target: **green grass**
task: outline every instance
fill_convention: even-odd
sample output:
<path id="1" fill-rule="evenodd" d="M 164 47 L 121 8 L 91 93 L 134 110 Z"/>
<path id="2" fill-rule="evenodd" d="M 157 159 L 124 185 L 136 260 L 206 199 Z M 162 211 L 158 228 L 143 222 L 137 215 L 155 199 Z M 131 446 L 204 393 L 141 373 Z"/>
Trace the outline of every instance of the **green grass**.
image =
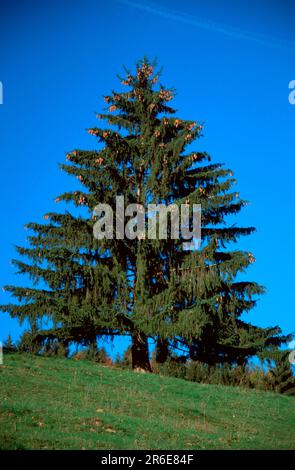
<path id="1" fill-rule="evenodd" d="M 295 449 L 295 398 L 270 393 L 231 387 L 198 384 L 182 380 L 147 374 L 137 374 L 130 371 L 108 368 L 90 362 L 16 354 L 6 354 L 4 366 L 0 366 L 0 449 Z"/>

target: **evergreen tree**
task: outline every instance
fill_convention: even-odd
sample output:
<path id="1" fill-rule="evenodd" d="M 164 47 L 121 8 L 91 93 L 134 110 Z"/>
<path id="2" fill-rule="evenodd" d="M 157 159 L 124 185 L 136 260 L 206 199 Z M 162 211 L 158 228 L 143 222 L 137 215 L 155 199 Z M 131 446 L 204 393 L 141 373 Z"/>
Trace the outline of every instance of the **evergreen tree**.
<path id="1" fill-rule="evenodd" d="M 265 351 L 263 351 L 260 357 L 267 360 L 268 366 L 268 379 L 267 387 L 270 388 L 276 392 L 291 395 L 295 395 L 295 379 L 292 367 L 289 361 L 289 356 L 290 350 L 278 350 L 271 347 Z M 291 340 L 291 336 L 289 336 L 289 340 Z"/>
<path id="2" fill-rule="evenodd" d="M 134 75 L 126 70 L 126 76 L 120 79 L 126 90 L 113 92 L 104 98 L 107 105 L 107 111 L 96 116 L 107 124 L 103 127 L 94 127 L 87 131 L 97 139 L 97 149 L 92 151 L 76 149 L 67 155 L 67 163 L 61 165 L 62 169 L 79 180 L 83 188 L 62 194 L 55 201 L 64 201 L 89 209 L 85 215 L 51 213 L 46 215 L 48 222 L 44 224 L 28 224 L 34 234 L 29 238 L 30 248 L 18 248 L 18 254 L 29 258 L 30 262 L 14 261 L 20 273 L 29 273 L 36 284 L 35 288 L 6 287 L 21 303 L 17 305 L 10 304 L 1 308 L 20 319 L 28 317 L 37 324 L 43 316 L 52 320 L 52 329 L 36 333 L 39 338 L 56 337 L 61 341 L 95 342 L 98 336 L 128 334 L 132 339 L 132 364 L 134 369 L 151 370 L 148 349 L 148 337 L 157 340 L 157 357 L 160 363 L 166 360 L 170 349 L 180 346 L 186 349 L 192 358 L 211 364 L 220 362 L 243 363 L 251 356 L 276 341 L 278 330 L 255 328 L 241 320 L 242 312 L 249 312 L 264 289 L 255 282 L 237 281 L 237 276 L 255 261 L 251 253 L 228 249 L 229 244 L 237 241 L 240 236 L 251 234 L 255 228 L 230 226 L 226 222 L 227 216 L 236 214 L 247 204 L 232 187 L 235 183 L 232 171 L 217 163 L 213 163 L 206 152 L 191 150 L 191 144 L 202 136 L 202 125 L 194 121 L 180 119 L 169 103 L 173 99 L 174 91 L 159 84 L 159 75 L 152 64 L 145 58 L 138 63 Z M 148 204 L 174 204 L 179 208 L 181 204 L 202 204 L 202 244 L 199 250 L 183 250 L 184 236 L 178 239 L 118 238 L 98 240 L 93 237 L 93 224 L 100 219 L 92 214 L 97 203 L 105 203 L 115 208 L 117 196 L 124 196 L 125 205 L 139 204 L 146 208 Z"/>

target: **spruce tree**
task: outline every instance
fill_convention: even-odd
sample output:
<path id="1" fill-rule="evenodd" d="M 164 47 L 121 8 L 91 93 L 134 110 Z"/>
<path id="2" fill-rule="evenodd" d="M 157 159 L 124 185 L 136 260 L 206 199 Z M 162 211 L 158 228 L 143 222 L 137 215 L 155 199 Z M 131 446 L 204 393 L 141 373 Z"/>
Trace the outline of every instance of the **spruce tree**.
<path id="1" fill-rule="evenodd" d="M 267 380 L 267 387 L 278 393 L 281 393 L 289 395 L 295 395 L 295 378 L 289 358 L 290 350 L 279 350 L 271 346 L 265 350 L 260 354 L 260 358 L 266 360 L 268 368 Z M 290 341 L 294 337 L 290 334 L 287 341 Z"/>
<path id="2" fill-rule="evenodd" d="M 245 363 L 248 357 L 263 349 L 279 331 L 251 326 L 240 318 L 242 314 L 251 310 L 263 288 L 255 282 L 238 281 L 237 276 L 256 260 L 251 253 L 228 248 L 241 237 L 252 233 L 255 228 L 228 226 L 225 217 L 239 213 L 246 203 L 233 188 L 235 181 L 232 171 L 212 162 L 207 152 L 192 149 L 192 143 L 201 137 L 203 126 L 197 122 L 176 117 L 176 111 L 169 105 L 176 92 L 159 83 L 159 74 L 155 69 L 155 65 L 145 58 L 137 64 L 135 74 L 125 70 L 125 76 L 120 79 L 125 90 L 114 91 L 104 97 L 108 109 L 96 116 L 106 124 L 87 130 L 96 138 L 96 150 L 75 149 L 67 154 L 67 162 L 60 166 L 66 173 L 77 178 L 83 189 L 75 189 L 59 196 L 56 201 L 66 201 L 77 207 L 86 207 L 87 211 L 83 217 L 69 212 L 47 214 L 48 223 L 27 225 L 35 233 L 29 237 L 30 248 L 18 248 L 18 253 L 28 258 L 30 262 L 14 261 L 21 273 L 29 273 L 36 284 L 34 288 L 6 287 L 21 303 L 1 307 L 20 319 L 29 317 L 36 325 L 41 317 L 51 318 L 53 328 L 36 333 L 39 338 L 56 337 L 62 341 L 95 342 L 98 336 L 129 334 L 132 340 L 132 368 L 150 371 L 148 337 L 157 341 L 157 357 L 160 362 L 165 361 L 171 348 L 183 347 L 191 357 L 209 363 Z M 118 238 L 98 240 L 93 237 L 93 225 L 98 219 L 92 211 L 99 202 L 115 208 L 117 196 L 124 196 L 125 205 L 174 204 L 178 207 L 182 204 L 202 204 L 202 244 L 199 250 L 183 250 L 183 236 L 178 239 Z"/>

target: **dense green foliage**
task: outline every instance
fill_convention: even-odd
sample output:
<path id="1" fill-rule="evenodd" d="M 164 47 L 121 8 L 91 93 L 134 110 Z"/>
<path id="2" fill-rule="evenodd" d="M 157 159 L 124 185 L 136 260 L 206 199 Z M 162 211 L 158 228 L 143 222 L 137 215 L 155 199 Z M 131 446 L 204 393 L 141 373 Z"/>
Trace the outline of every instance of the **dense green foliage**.
<path id="1" fill-rule="evenodd" d="M 175 348 L 181 347 L 188 358 L 210 365 L 223 364 L 245 365 L 249 357 L 262 352 L 276 350 L 290 338 L 282 336 L 279 328 L 258 328 L 247 323 L 241 317 L 255 306 L 258 296 L 265 290 L 254 281 L 241 281 L 238 276 L 255 260 L 252 254 L 232 247 L 239 237 L 251 234 L 255 228 L 233 226 L 226 222 L 227 216 L 237 215 L 246 203 L 233 188 L 236 182 L 231 170 L 218 163 L 212 163 L 209 155 L 191 147 L 202 135 L 202 124 L 176 117 L 176 112 L 169 104 L 175 92 L 159 84 L 159 75 L 148 59 L 138 62 L 134 75 L 127 71 L 121 81 L 127 90 L 114 91 L 104 98 L 108 106 L 107 111 L 96 116 L 106 124 L 88 130 L 97 140 L 97 150 L 75 149 L 67 154 L 67 162 L 61 165 L 62 170 L 79 180 L 79 188 L 61 195 L 55 201 L 65 201 L 84 210 L 83 215 L 73 212 L 45 214 L 45 224 L 30 223 L 29 247 L 16 247 L 23 260 L 13 260 L 20 274 L 28 274 L 35 285 L 27 287 L 5 286 L 20 303 L 1 307 L 21 320 L 28 318 L 33 329 L 26 339 L 44 348 L 61 344 L 66 354 L 71 341 L 96 348 L 96 340 L 105 336 L 127 334 L 132 338 L 132 367 L 150 370 L 147 338 L 157 340 L 157 362 L 164 363 Z M 97 203 L 106 203 L 113 207 L 118 195 L 124 196 L 125 204 L 174 204 L 178 207 L 182 204 L 202 204 L 202 244 L 199 250 L 183 250 L 183 239 L 94 239 L 93 226 L 97 219 L 92 212 Z M 43 329 L 42 319 L 51 319 L 51 329 Z"/>

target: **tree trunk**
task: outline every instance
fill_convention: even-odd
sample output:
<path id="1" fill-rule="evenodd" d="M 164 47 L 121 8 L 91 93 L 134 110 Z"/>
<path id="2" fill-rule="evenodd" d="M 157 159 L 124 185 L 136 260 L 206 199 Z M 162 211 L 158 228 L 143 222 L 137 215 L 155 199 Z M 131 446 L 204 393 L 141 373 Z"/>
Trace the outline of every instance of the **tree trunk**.
<path id="1" fill-rule="evenodd" d="M 151 364 L 150 366 L 148 347 L 147 337 L 142 333 L 136 332 L 132 334 L 132 345 L 131 349 L 132 359 L 132 369 L 138 372 L 151 372 Z"/>
<path id="2" fill-rule="evenodd" d="M 168 341 L 164 339 L 159 338 L 157 339 L 156 350 L 156 362 L 160 364 L 163 364 L 168 358 L 169 350 L 168 345 Z"/>

